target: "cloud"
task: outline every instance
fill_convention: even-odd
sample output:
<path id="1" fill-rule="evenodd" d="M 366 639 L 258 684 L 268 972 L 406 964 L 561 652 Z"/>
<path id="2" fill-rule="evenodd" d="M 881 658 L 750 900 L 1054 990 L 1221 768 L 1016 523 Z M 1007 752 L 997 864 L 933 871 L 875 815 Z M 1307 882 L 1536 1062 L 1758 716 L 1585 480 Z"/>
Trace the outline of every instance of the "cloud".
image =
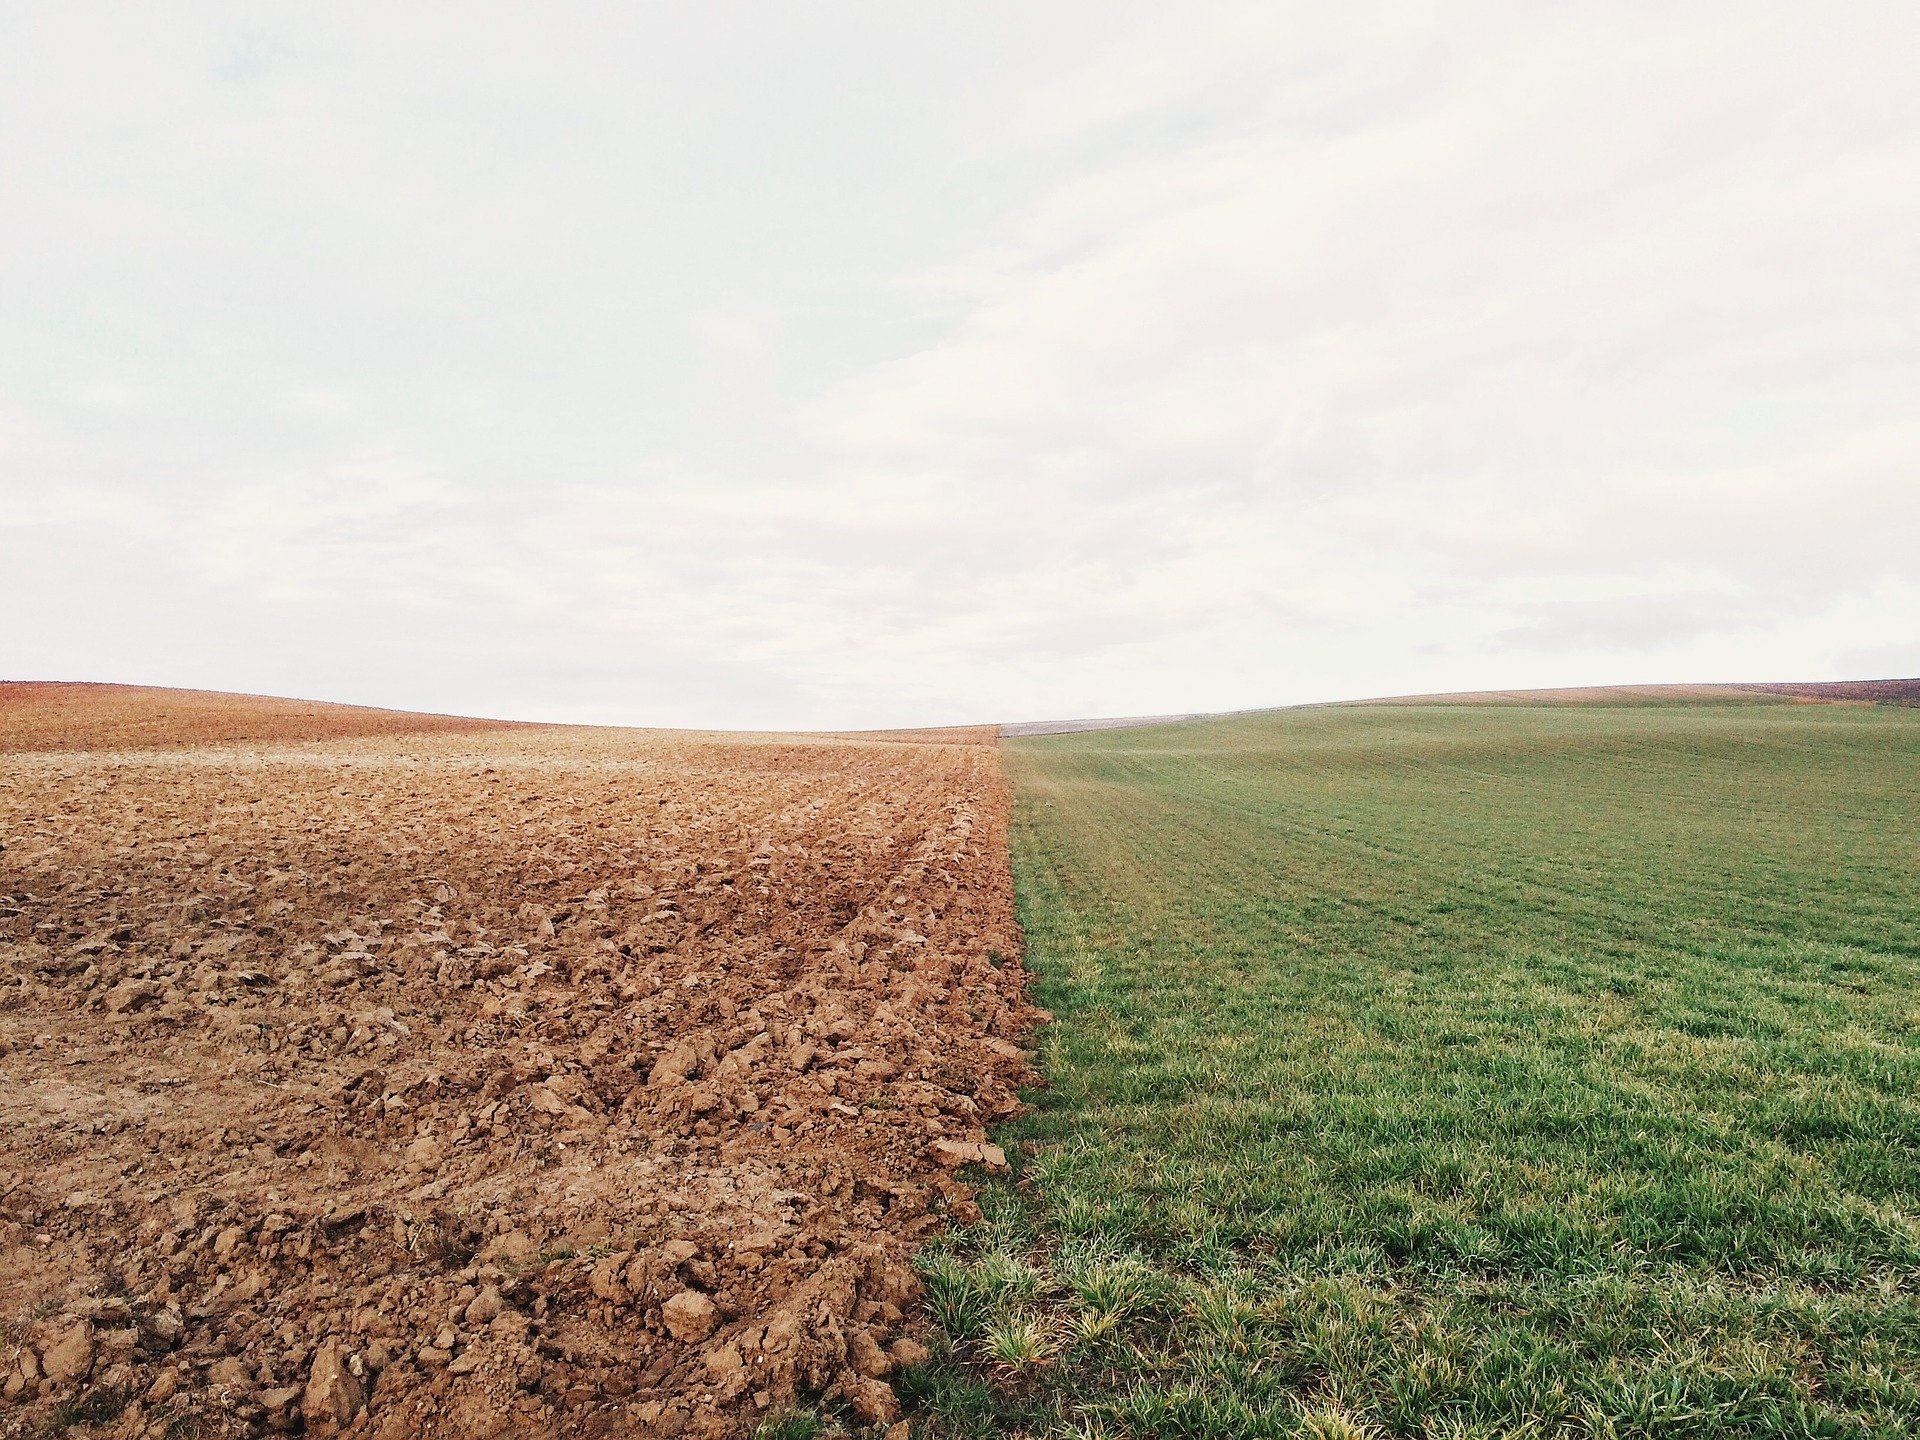
<path id="1" fill-rule="evenodd" d="M 1471 6 L 1383 5 L 947 11 L 926 6 L 742 28 L 729 19 L 475 9 L 451 29 L 422 8 L 283 14 L 211 7 L 189 25 L 44 13 L 6 21 L 0 73 L 0 439 L 0 604 L 33 620 L 0 640 L 0 672 L 225 685 L 448 709 L 654 723 L 836 726 L 1240 706 L 1406 690 L 1601 681 L 1838 675 L 1916 642 L 1912 394 L 1920 392 L 1920 103 L 1899 62 L 1918 35 L 1908 6 Z"/>
<path id="2" fill-rule="evenodd" d="M 1506 632 L 1498 638 L 1518 650 L 1550 651 L 1612 649 L 1638 654 L 1716 634 L 1752 627 L 1758 615 L 1777 610 L 1758 596 L 1708 596 L 1694 591 L 1681 592 L 1589 600 L 1548 601 L 1535 607 L 1533 620 Z"/>

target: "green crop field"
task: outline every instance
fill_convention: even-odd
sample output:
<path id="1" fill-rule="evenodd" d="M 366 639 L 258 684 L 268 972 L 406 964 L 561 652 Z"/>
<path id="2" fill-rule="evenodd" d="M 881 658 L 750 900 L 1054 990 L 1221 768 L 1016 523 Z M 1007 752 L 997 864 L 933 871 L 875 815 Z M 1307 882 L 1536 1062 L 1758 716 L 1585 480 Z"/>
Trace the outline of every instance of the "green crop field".
<path id="1" fill-rule="evenodd" d="M 1622 706 L 1340 707 L 1010 743 L 1017 892 L 1042 1002 L 1057 1014 L 1038 1050 L 1050 1086 L 1006 1136 L 1020 1173 L 984 1193 L 984 1220 L 926 1259 L 929 1305 L 950 1341 L 913 1383 L 942 1434 L 1178 1436 L 1916 1436 L 1920 1411 L 1920 710 L 1753 702 Z"/>

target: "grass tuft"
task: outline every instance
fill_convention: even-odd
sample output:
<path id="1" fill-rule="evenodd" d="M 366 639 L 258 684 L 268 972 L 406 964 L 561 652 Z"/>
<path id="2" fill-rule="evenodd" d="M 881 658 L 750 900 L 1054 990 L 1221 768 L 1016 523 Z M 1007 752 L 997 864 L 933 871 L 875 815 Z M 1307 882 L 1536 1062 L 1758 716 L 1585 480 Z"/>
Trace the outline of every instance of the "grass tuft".
<path id="1" fill-rule="evenodd" d="M 1019 1371 L 1044 1363 L 1054 1348 L 1045 1322 L 1039 1315 L 1025 1311 L 998 1313 L 987 1326 L 982 1337 L 980 1348 L 985 1359 L 1005 1371 Z"/>
<path id="2" fill-rule="evenodd" d="M 765 1417 L 753 1430 L 753 1440 L 818 1440 L 832 1433 L 830 1425 L 811 1410 L 799 1409 L 783 1409 Z"/>

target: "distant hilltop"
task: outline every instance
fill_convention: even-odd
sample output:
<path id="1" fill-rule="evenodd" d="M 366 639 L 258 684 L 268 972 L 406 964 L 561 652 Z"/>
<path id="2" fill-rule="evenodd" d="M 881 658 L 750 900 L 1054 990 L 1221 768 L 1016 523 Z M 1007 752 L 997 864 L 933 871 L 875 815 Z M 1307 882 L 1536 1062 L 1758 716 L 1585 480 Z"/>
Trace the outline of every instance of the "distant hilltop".
<path id="1" fill-rule="evenodd" d="M 1324 703 L 1366 705 L 1617 705 L 1754 700 L 1769 697 L 1828 703 L 1877 703 L 1920 707 L 1920 678 L 1851 681 L 1628 685 L 1461 692 L 1385 697 Z M 998 730 L 1003 739 L 1131 728 L 1269 711 L 1236 711 L 1003 723 Z"/>
<path id="2" fill-rule="evenodd" d="M 1004 723 L 998 729 L 1003 738 L 1046 735 L 1129 728 L 1177 722 L 1210 717 L 1202 713 L 1166 715 Z"/>

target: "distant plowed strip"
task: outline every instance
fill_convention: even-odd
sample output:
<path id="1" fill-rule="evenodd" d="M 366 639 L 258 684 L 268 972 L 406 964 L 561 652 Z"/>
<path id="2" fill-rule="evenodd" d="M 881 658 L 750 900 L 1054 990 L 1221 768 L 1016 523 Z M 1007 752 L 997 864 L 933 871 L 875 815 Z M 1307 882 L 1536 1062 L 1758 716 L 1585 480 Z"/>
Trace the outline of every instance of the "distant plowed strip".
<path id="1" fill-rule="evenodd" d="M 828 738 L 863 740 L 887 743 L 980 745 L 991 746 L 998 744 L 999 726 L 987 725 L 877 731 L 839 732 Z"/>
<path id="2" fill-rule="evenodd" d="M 1920 679 L 1886 679 L 1865 681 L 1757 683 L 1737 687 L 1745 690 L 1807 700 L 1865 702 L 1914 706 L 1920 706 Z"/>
<path id="3" fill-rule="evenodd" d="M 1697 703 L 1754 703 L 1768 699 L 1920 705 L 1920 679 L 1890 679 L 1862 681 L 1620 685 L 1528 690 L 1459 692 L 1382 698 L 1353 702 L 1358 704 L 1419 706 L 1442 705 L 1600 705 L 1605 706 Z"/>
<path id="4" fill-rule="evenodd" d="M 1029 1007 L 1011 907 L 1005 784 L 994 747 L 528 727 L 292 745 L 7 755 L 0 777 L 0 1436 L 138 1400 L 134 1433 L 420 1436 L 740 1436 L 788 1402 L 824 1395 L 873 1423 L 895 1418 L 894 1372 L 919 1360 L 912 1247 L 974 1207 L 954 1167 L 999 1161 L 983 1127 L 1017 1110 Z M 80 717 L 76 732 L 117 735 L 118 717 Z"/>
<path id="5" fill-rule="evenodd" d="M 290 743 L 377 736 L 443 733 L 468 733 L 509 728 L 511 722 L 425 714 L 277 698 L 165 688 L 69 682 L 14 682 L 0 682 L 0 753 L 160 749 L 231 743 Z"/>

